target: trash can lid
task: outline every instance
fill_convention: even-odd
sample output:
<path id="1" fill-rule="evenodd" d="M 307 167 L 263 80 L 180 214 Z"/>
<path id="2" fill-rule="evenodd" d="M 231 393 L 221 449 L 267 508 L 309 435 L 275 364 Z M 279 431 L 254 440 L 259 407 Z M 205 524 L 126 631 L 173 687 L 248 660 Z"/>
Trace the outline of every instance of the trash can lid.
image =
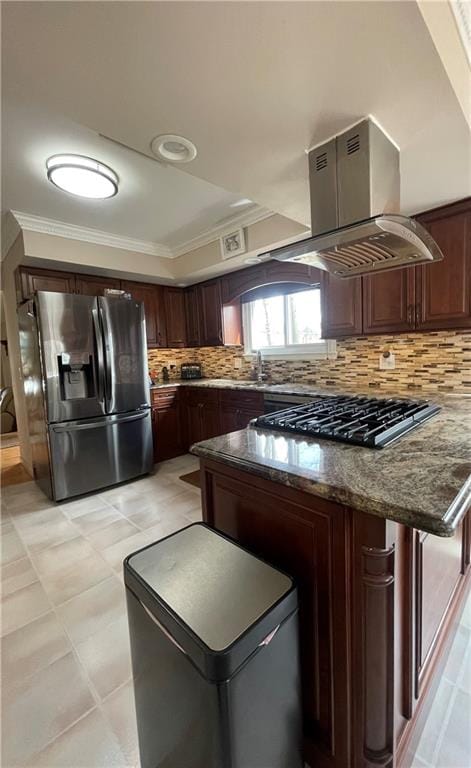
<path id="1" fill-rule="evenodd" d="M 128 557 L 125 562 L 151 589 L 159 599 L 213 652 L 221 652 L 229 647 L 294 587 L 291 578 L 248 552 L 222 535 L 203 524 L 197 523 L 185 528 Z"/>

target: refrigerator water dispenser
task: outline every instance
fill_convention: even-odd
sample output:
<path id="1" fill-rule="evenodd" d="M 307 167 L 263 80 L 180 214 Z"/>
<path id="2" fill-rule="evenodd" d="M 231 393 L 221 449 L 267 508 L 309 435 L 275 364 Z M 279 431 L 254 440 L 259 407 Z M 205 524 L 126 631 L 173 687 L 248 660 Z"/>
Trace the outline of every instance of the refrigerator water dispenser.
<path id="1" fill-rule="evenodd" d="M 86 362 L 73 360 L 72 356 L 67 353 L 62 353 L 58 358 L 59 377 L 61 394 L 61 400 L 72 400 L 93 397 L 95 393 L 92 358 L 88 357 Z"/>

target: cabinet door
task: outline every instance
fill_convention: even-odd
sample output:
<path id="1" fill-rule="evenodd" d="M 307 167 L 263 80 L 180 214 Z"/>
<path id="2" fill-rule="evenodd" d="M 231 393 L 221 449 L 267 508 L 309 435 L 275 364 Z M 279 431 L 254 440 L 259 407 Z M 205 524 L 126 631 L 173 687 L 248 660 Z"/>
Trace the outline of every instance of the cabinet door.
<path id="1" fill-rule="evenodd" d="M 471 326 L 471 198 L 466 201 L 418 216 L 418 220 L 426 227 L 443 252 L 444 260 L 430 265 L 417 267 L 418 283 L 417 302 L 418 300 L 417 324 L 419 328 L 435 330 L 451 328 L 463 328 Z"/>
<path id="2" fill-rule="evenodd" d="M 180 410 L 178 399 L 173 402 L 166 405 L 160 405 L 153 409 L 153 413 L 154 459 L 156 462 L 166 460 L 181 455 L 184 451 L 182 445 Z"/>
<path id="3" fill-rule="evenodd" d="M 413 329 L 415 325 L 415 268 L 406 268 L 369 276 L 363 276 L 363 334 L 399 332 Z"/>
<path id="4" fill-rule="evenodd" d="M 321 297 L 322 331 L 323 338 L 339 338 L 358 335 L 362 334 L 362 289 L 361 278 L 348 278 L 344 279 L 336 278 L 326 272 L 321 272 Z"/>
<path id="5" fill-rule="evenodd" d="M 215 404 L 214 405 L 206 403 L 206 404 L 200 406 L 201 421 L 201 439 L 204 440 L 218 436 L 222 433 L 221 424 L 221 415 L 219 405 Z"/>
<path id="6" fill-rule="evenodd" d="M 187 420 L 187 438 L 188 446 L 203 439 L 202 436 L 202 431 L 201 412 L 202 408 L 200 403 L 188 403 L 186 410 Z"/>
<path id="7" fill-rule="evenodd" d="M 248 425 L 251 420 L 263 414 L 263 408 L 257 409 L 241 408 L 238 412 L 238 429 L 245 429 Z"/>
<path id="8" fill-rule="evenodd" d="M 227 405 L 225 406 L 221 406 L 221 416 L 220 420 L 221 434 L 225 434 L 231 432 L 236 431 L 240 429 L 239 424 L 239 416 L 240 412 L 238 408 L 234 406 Z"/>
<path id="9" fill-rule="evenodd" d="M 222 310 L 221 285 L 219 280 L 214 280 L 198 286 L 199 290 L 201 329 L 201 344 L 204 346 L 218 346 L 223 344 Z"/>
<path id="10" fill-rule="evenodd" d="M 186 319 L 187 341 L 187 346 L 192 347 L 200 346 L 200 333 L 199 310 L 199 303 L 198 299 L 199 293 L 197 286 L 185 289 L 185 307 Z"/>
<path id="11" fill-rule="evenodd" d="M 28 268 L 20 268 L 19 275 L 20 300 L 25 300 L 31 297 L 35 291 L 48 291 L 64 293 L 71 293 L 75 292 L 75 275 L 65 272 Z"/>
<path id="12" fill-rule="evenodd" d="M 105 289 L 120 289 L 121 287 L 120 279 L 110 278 L 105 278 L 94 276 L 76 275 L 76 292 L 84 295 L 99 296 L 103 296 Z"/>
<path id="13" fill-rule="evenodd" d="M 121 281 L 121 288 L 132 295 L 135 300 L 143 302 L 145 311 L 146 325 L 147 344 L 149 348 L 157 348 L 166 346 L 166 339 L 163 307 L 161 287 L 152 285 L 126 281 Z"/>
<path id="14" fill-rule="evenodd" d="M 171 348 L 178 348 L 186 346 L 186 330 L 185 307 L 185 299 L 183 290 L 181 288 L 165 287 L 164 292 L 165 309 L 167 336 L 167 346 Z"/>
<path id="15" fill-rule="evenodd" d="M 464 536 L 468 521 L 460 524 L 452 537 L 440 537 L 415 531 L 416 562 L 415 604 L 416 614 L 416 695 L 420 695 L 420 685 L 429 662 L 433 661 L 433 649 L 437 642 L 442 623 L 453 595 L 463 577 L 466 565 Z"/>

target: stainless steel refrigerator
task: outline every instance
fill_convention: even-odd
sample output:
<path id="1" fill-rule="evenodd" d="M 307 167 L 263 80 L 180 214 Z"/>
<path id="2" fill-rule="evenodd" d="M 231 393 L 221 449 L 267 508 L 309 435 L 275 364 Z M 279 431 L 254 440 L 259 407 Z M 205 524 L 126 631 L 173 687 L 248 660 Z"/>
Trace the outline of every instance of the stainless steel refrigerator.
<path id="1" fill-rule="evenodd" d="M 144 309 L 141 302 L 116 296 L 97 297 L 39 291 L 34 298 L 19 308 L 20 346 L 35 480 L 49 497 L 60 500 L 109 486 L 149 472 L 153 465 L 152 435 Z"/>

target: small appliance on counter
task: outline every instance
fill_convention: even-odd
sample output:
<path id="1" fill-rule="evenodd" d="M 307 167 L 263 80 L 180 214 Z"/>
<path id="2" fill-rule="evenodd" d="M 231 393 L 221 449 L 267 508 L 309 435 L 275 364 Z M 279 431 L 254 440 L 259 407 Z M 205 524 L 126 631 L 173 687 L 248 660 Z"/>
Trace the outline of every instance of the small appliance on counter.
<path id="1" fill-rule="evenodd" d="M 201 364 L 197 363 L 187 363 L 181 365 L 181 380 L 202 379 L 202 368 Z"/>

